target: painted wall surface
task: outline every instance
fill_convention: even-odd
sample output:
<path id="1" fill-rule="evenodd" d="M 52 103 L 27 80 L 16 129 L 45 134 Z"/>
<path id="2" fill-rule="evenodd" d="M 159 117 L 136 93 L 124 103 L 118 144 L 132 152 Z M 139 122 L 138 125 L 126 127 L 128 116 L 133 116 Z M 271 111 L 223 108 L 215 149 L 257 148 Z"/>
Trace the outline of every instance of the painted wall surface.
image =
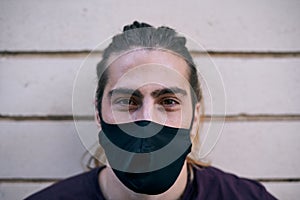
<path id="1" fill-rule="evenodd" d="M 59 1 L 22 0 L 0 0 L 0 7 L 0 179 L 0 199 L 5 200 L 21 199 L 61 179 L 83 172 L 86 161 L 85 153 L 86 149 L 77 133 L 72 117 L 72 97 L 73 85 L 78 69 L 88 54 L 96 45 L 122 30 L 123 26 L 136 20 L 148 22 L 156 26 L 165 25 L 170 26 L 196 40 L 207 50 L 222 76 L 227 97 L 226 114 L 213 112 L 208 109 L 207 115 L 226 119 L 222 134 L 217 145 L 206 159 L 211 161 L 213 165 L 240 176 L 260 180 L 273 195 L 282 200 L 297 200 L 300 195 L 300 161 L 298 155 L 300 151 L 300 22 L 300 1 L 296 0 L 230 0 L 226 1 L 210 0 L 193 0 L 184 2 L 179 0 L 151 1 L 92 0 L 86 1 L 63 0 Z M 191 47 L 195 60 L 201 60 L 202 49 L 196 46 Z M 101 46 L 98 56 L 93 56 L 88 60 L 94 68 L 101 56 Z M 88 115 L 84 109 L 79 111 L 83 115 Z M 91 120 L 85 123 L 95 123 Z"/>

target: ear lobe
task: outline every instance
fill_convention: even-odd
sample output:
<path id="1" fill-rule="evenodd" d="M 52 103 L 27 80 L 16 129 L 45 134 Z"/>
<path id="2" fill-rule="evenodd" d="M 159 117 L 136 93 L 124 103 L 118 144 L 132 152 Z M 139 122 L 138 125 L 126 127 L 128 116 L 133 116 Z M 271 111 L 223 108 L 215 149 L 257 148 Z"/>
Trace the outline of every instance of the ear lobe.
<path id="1" fill-rule="evenodd" d="M 98 128 L 101 128 L 101 121 L 99 116 L 99 112 L 97 111 L 95 111 L 95 117 L 94 118 Z"/>
<path id="2" fill-rule="evenodd" d="M 194 112 L 194 117 L 192 123 L 191 137 L 192 141 L 197 134 L 200 123 L 201 107 L 201 103 L 199 102 L 195 105 Z"/>
<path id="3" fill-rule="evenodd" d="M 96 99 L 94 102 L 95 107 L 95 111 L 94 118 L 98 128 L 101 128 L 101 119 L 100 121 L 99 113 L 96 107 Z"/>
<path id="4" fill-rule="evenodd" d="M 201 107 L 200 109 L 201 104 L 199 101 L 195 106 L 194 118 L 194 122 L 199 122 L 200 115 L 201 113 L 200 114 L 201 110 Z"/>

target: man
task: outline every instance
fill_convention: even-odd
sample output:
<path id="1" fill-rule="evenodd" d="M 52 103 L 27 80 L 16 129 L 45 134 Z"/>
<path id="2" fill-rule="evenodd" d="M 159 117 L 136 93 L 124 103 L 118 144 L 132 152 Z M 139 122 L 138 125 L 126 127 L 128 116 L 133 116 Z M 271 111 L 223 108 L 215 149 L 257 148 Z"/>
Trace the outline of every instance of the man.
<path id="1" fill-rule="evenodd" d="M 218 169 L 201 164 L 195 156 L 199 144 L 198 140 L 201 107 L 203 98 L 195 64 L 185 45 L 186 41 L 184 37 L 179 36 L 174 30 L 166 27 L 155 28 L 147 24 L 135 22 L 131 25 L 125 26 L 123 33 L 115 36 L 110 44 L 104 51 L 101 62 L 97 66 L 98 85 L 96 93 L 96 119 L 101 130 L 99 134 L 99 142 L 104 150 L 103 154 L 106 158 L 105 165 L 83 174 L 65 180 L 28 198 L 29 199 L 162 199 L 205 199 L 210 200 L 233 199 L 274 199 L 261 184 L 251 180 L 240 178 L 234 175 L 225 173 Z"/>

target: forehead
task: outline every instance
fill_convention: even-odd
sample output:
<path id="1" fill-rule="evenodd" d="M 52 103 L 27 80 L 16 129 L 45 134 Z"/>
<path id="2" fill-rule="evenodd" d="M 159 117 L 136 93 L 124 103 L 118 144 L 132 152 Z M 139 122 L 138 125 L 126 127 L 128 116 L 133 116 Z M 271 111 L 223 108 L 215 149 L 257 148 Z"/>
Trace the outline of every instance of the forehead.
<path id="1" fill-rule="evenodd" d="M 165 51 L 157 50 L 135 50 L 128 53 L 125 53 L 117 57 L 111 58 L 111 63 L 109 67 L 109 75 L 108 84 L 111 87 L 135 87 L 144 85 L 148 83 L 154 83 L 166 87 L 181 86 L 188 85 L 189 75 L 189 67 L 186 62 L 183 58 L 173 53 Z"/>

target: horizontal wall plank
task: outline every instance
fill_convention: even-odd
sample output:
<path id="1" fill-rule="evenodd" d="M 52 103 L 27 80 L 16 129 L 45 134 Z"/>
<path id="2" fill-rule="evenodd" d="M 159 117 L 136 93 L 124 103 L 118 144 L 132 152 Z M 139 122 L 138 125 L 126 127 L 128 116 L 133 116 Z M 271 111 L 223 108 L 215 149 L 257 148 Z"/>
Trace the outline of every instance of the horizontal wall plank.
<path id="1" fill-rule="evenodd" d="M 300 122 L 226 122 L 224 126 L 223 132 L 216 146 L 207 159 L 212 162 L 213 165 L 219 167 L 225 171 L 231 172 L 243 176 L 256 179 L 259 178 L 300 178 L 300 162 L 297 158 L 300 147 L 299 141 L 300 137 L 299 130 L 300 126 Z"/>
<path id="2" fill-rule="evenodd" d="M 51 122 L 0 122 L 1 126 L 0 135 L 1 139 L 0 146 L 0 157 L 3 162 L 1 163 L 0 178 L 32 178 L 36 177 L 47 178 L 58 178 L 67 177 L 78 173 L 84 170 L 81 164 L 81 158 L 85 151 L 85 149 L 81 143 L 74 126 L 72 122 L 59 122 L 55 123 Z"/>
<path id="3" fill-rule="evenodd" d="M 238 113 L 259 114 L 296 114 L 300 113 L 300 105 L 299 101 L 300 97 L 300 91 L 296 88 L 300 88 L 300 58 L 286 59 L 274 58 L 256 59 L 238 58 L 234 59 L 230 58 L 225 59 L 223 58 L 214 58 L 213 60 L 218 67 L 223 78 L 227 101 L 227 110 L 229 115 Z"/>
<path id="4" fill-rule="evenodd" d="M 92 145 L 97 144 L 97 128 L 94 122 L 81 122 L 77 127 L 80 133 L 81 143 L 79 139 L 72 122 L 22 122 L 2 121 L 0 123 L 1 127 L 0 134 L 1 139 L 0 144 L 0 159 L 4 161 L 1 165 L 0 178 L 63 178 L 74 174 L 83 171 L 81 164 L 81 158 L 85 151 L 85 147 L 90 149 Z M 232 172 L 240 176 L 255 178 L 273 179 L 279 178 L 283 179 L 288 178 L 300 178 L 300 163 L 297 157 L 300 147 L 298 142 L 300 138 L 299 130 L 300 126 L 300 122 L 226 122 L 223 133 L 215 149 L 207 159 L 212 161 L 212 165 L 219 167 L 225 171 Z M 207 130 L 205 125 L 203 130 Z"/>
<path id="5" fill-rule="evenodd" d="M 264 183 L 264 185 L 270 193 L 271 193 L 276 197 L 281 200 L 298 200 L 300 195 L 300 189 L 299 191 L 300 185 L 300 183 L 299 182 L 293 183 L 294 182 L 288 183 L 288 182 L 286 183 Z"/>
<path id="6" fill-rule="evenodd" d="M 278 0 L 272 1 L 266 0 L 246 1 L 230 0 L 219 6 L 219 2 L 206 0 L 200 1 L 194 0 L 187 3 L 177 0 L 168 0 L 163 2 L 156 0 L 148 3 L 137 1 L 128 2 L 115 0 L 94 1 L 89 2 L 65 0 L 59 2 L 31 0 L 24 2 L 4 0 L 0 2 L 0 45 L 0 51 L 32 51 L 83 50 L 92 49 L 100 42 L 121 31 L 123 25 L 130 23 L 136 20 L 144 21 L 156 25 L 167 25 L 175 28 L 185 33 L 203 44 L 206 49 L 220 51 L 300 51 L 299 35 L 300 31 L 299 20 L 299 1 L 295 0 L 284 1 Z"/>
<path id="7" fill-rule="evenodd" d="M 19 200 L 23 199 L 31 194 L 32 194 L 52 184 L 53 183 L 0 183 L 0 196 L 2 200 Z"/>
<path id="8" fill-rule="evenodd" d="M 278 115 L 287 114 L 295 115 L 300 113 L 300 91 L 295 88 L 300 88 L 300 58 L 248 58 L 214 57 L 213 60 L 218 67 L 223 79 L 227 100 L 226 110 L 228 115 L 235 115 L 243 113 L 255 115 L 260 114 Z M 8 57 L 0 58 L 0 115 L 24 115 L 30 116 L 37 115 L 41 116 L 52 115 L 72 115 L 72 95 L 73 85 L 76 75 L 78 69 L 84 59 L 84 56 L 74 57 L 53 57 L 49 58 L 45 57 L 38 58 L 26 57 Z M 76 107 L 76 114 L 85 115 L 93 115 L 93 99 L 96 83 L 95 67 L 100 57 L 92 56 L 84 65 L 85 72 L 80 75 L 81 79 L 88 79 L 78 84 L 82 87 L 79 99 L 88 97 L 85 105 Z M 207 114 L 221 115 L 225 113 L 210 109 L 210 100 L 208 97 L 205 102 Z M 210 66 L 206 67 L 202 67 L 202 58 L 196 57 L 197 62 L 201 65 L 201 70 L 208 71 Z M 212 77 L 212 84 L 220 79 Z"/>
<path id="9" fill-rule="evenodd" d="M 76 71 L 79 67 L 83 59 L 49 59 L 45 58 L 33 59 L 24 59 L 2 58 L 0 61 L 0 81 L 1 105 L 0 109 L 2 114 L 9 114 L 13 115 L 17 114 L 22 115 L 37 115 L 54 114 L 59 115 L 72 113 L 72 91 L 73 85 L 76 75 Z"/>

